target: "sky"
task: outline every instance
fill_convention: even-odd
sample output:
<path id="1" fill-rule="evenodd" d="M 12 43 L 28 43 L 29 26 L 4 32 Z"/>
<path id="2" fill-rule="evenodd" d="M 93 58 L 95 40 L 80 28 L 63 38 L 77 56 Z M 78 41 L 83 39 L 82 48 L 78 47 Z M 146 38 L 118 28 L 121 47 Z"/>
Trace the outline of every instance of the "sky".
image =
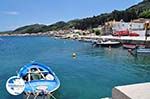
<path id="1" fill-rule="evenodd" d="M 0 0 L 0 31 L 4 31 L 11 30 L 18 28 L 18 27 L 33 24 L 37 24 L 35 23 L 42 24 L 46 24 L 48 25 L 54 23 L 58 21 L 68 21 L 74 19 L 79 19 L 92 16 L 102 14 L 100 13 L 105 13 L 110 12 L 116 9 L 117 10 L 123 10 L 143 0 Z"/>

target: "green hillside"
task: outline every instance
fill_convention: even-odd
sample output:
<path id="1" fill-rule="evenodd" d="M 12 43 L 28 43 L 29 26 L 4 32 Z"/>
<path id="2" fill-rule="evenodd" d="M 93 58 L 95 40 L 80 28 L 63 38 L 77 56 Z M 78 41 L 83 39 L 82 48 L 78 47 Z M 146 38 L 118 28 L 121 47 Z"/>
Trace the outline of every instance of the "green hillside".
<path id="1" fill-rule="evenodd" d="M 86 18 L 82 19 L 78 19 L 69 21 L 70 22 L 65 22 L 61 21 L 53 24 L 51 25 L 45 25 L 37 24 L 25 26 L 17 29 L 11 32 L 12 33 L 31 33 L 44 32 L 54 30 L 67 29 L 72 28 L 79 29 L 83 29 L 83 30 L 85 29 L 94 28 L 100 25 L 102 25 L 107 21 L 114 20 L 114 19 L 118 21 L 122 19 L 127 22 L 128 22 L 134 19 L 141 18 L 150 18 L 150 0 L 143 0 L 143 1 L 135 5 L 131 6 L 131 7 L 121 11 L 117 10 L 115 10 L 110 13 L 104 13 L 100 15 Z"/>

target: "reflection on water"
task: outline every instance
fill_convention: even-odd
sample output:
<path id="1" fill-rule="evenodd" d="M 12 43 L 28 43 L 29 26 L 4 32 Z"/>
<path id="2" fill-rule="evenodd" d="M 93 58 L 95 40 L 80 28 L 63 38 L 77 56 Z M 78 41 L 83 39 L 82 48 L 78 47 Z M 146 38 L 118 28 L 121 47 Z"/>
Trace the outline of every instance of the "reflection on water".
<path id="1" fill-rule="evenodd" d="M 150 56 L 139 56 L 135 57 L 129 54 L 127 50 L 121 48 L 111 48 L 111 50 L 107 48 L 100 48 L 102 47 L 93 48 L 91 44 L 87 43 L 69 40 L 55 39 L 47 37 L 0 37 L 4 40 L 0 42 L 0 63 L 1 67 L 0 78 L 1 78 L 0 83 L 0 94 L 1 92 L 0 99 L 21 99 L 24 95 L 16 96 L 12 96 L 8 94 L 5 88 L 5 84 L 7 79 L 11 76 L 16 75 L 16 71 L 26 64 L 33 60 L 37 61 L 50 66 L 59 78 L 61 82 L 61 88 L 55 92 L 54 96 L 58 99 L 99 99 L 102 97 L 111 96 L 111 91 L 114 86 L 122 85 L 126 84 L 139 83 L 147 81 L 150 81 Z M 75 59 L 72 57 L 72 53 L 76 53 L 78 55 Z"/>

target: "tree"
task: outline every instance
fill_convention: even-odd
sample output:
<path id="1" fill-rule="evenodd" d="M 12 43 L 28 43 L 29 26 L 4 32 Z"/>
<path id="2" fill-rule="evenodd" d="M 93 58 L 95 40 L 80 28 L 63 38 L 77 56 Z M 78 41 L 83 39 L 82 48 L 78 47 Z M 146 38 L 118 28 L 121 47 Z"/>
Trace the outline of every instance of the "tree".
<path id="1" fill-rule="evenodd" d="M 150 18 L 150 10 L 145 10 L 147 11 L 143 11 L 140 15 L 141 18 Z"/>
<path id="2" fill-rule="evenodd" d="M 97 35 L 101 35 L 101 34 L 100 30 L 95 30 L 95 34 Z"/>

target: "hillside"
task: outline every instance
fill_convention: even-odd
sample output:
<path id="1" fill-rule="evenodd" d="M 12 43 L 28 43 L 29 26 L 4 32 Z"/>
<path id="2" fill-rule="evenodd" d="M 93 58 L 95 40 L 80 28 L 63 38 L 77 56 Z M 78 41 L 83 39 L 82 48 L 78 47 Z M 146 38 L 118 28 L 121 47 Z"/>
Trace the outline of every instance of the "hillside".
<path id="1" fill-rule="evenodd" d="M 48 26 L 46 25 L 37 24 L 25 26 L 17 29 L 11 32 L 12 33 L 31 33 L 44 32 L 54 30 L 67 29 L 72 28 L 79 29 L 83 29 L 83 30 L 85 29 L 94 28 L 100 25 L 102 25 L 107 21 L 114 20 L 114 19 L 118 21 L 122 19 L 127 22 L 128 22 L 134 19 L 141 18 L 150 18 L 150 0 L 143 0 L 143 1 L 135 5 L 131 6 L 131 7 L 121 11 L 115 10 L 110 13 L 104 13 L 100 15 L 87 18 L 81 19 L 72 20 L 68 22 L 65 22 L 61 21 Z"/>

